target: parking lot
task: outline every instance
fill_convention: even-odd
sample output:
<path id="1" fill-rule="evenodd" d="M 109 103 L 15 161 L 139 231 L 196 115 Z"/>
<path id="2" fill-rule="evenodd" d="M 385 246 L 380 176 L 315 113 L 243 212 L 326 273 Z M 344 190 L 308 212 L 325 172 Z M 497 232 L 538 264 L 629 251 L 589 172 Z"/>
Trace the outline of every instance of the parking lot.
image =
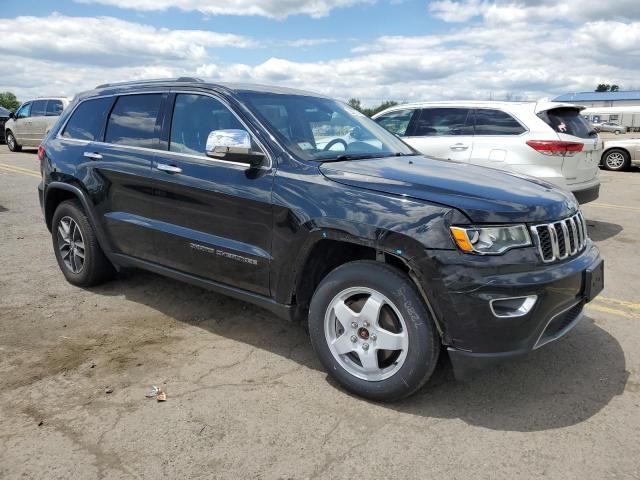
<path id="1" fill-rule="evenodd" d="M 640 167 L 624 173 L 601 172 L 601 198 L 584 207 L 591 238 L 597 243 L 606 262 L 606 289 L 586 310 L 585 318 L 567 337 L 532 353 L 529 357 L 488 372 L 468 383 L 454 382 L 448 361 L 442 360 L 432 381 L 416 396 L 397 404 L 375 404 L 346 394 L 330 381 L 314 356 L 303 327 L 280 320 L 257 307 L 145 272 L 125 272 L 115 281 L 89 291 L 76 288 L 66 283 L 55 261 L 49 234 L 42 220 L 36 193 L 39 177 L 36 152 L 13 154 L 2 144 L 0 156 L 0 478 L 312 478 L 593 478 L 640 478 Z M 144 397 L 153 384 L 165 387 L 169 399 L 163 403 Z"/>

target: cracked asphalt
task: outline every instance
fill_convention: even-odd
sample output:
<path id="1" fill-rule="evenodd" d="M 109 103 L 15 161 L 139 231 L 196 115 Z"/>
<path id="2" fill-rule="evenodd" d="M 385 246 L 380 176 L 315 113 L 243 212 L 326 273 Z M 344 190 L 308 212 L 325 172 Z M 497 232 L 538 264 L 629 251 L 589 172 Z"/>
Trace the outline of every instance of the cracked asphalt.
<path id="1" fill-rule="evenodd" d="M 530 478 L 639 479 L 640 475 L 640 259 L 640 169 L 624 173 L 602 172 L 602 198 L 584 207 L 592 238 L 598 243 L 606 262 L 606 288 L 601 297 L 587 307 L 585 319 L 570 334 L 524 359 L 493 370 L 468 383 L 454 382 L 448 361 L 441 362 L 432 381 L 416 396 L 396 404 L 374 404 L 346 394 L 330 381 L 314 357 L 303 327 L 285 322 L 256 307 L 148 273 L 132 271 L 101 287 L 83 291 L 66 283 L 55 262 L 50 237 L 42 220 L 36 193 L 38 163 L 33 151 L 14 155 L 0 145 L 0 479 L 43 479 L 214 478 L 218 479 L 453 478 L 496 479 Z M 154 384 L 165 388 L 168 398 L 163 404 L 144 397 Z"/>

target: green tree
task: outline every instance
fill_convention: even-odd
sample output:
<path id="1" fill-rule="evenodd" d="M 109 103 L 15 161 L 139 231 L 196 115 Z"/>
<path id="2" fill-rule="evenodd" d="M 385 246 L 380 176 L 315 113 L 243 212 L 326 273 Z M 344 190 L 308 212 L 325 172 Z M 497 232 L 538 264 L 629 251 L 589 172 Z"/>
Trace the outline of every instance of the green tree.
<path id="1" fill-rule="evenodd" d="M 613 92 L 618 92 L 619 90 L 619 86 L 615 84 L 611 85 L 610 91 Z"/>
<path id="2" fill-rule="evenodd" d="M 398 105 L 398 102 L 390 100 L 382 102 L 380 105 L 374 107 L 368 108 L 363 107 L 360 100 L 356 98 L 353 98 L 348 101 L 349 106 L 353 108 L 370 117 L 384 110 L 393 106 Z"/>
<path id="3" fill-rule="evenodd" d="M 0 106 L 12 111 L 16 110 L 20 104 L 15 95 L 11 92 L 0 92 Z"/>
<path id="4" fill-rule="evenodd" d="M 352 98 L 348 101 L 348 105 L 357 110 L 361 112 L 362 112 L 362 107 L 360 99 Z"/>

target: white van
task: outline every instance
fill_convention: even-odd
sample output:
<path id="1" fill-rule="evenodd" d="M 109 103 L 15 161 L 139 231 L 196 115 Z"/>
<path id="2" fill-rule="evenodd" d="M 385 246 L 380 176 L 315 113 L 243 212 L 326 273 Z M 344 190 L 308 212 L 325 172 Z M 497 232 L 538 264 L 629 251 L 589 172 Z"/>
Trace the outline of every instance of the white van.
<path id="1" fill-rule="evenodd" d="M 30 101 L 24 102 L 4 125 L 6 142 L 10 150 L 14 152 L 19 152 L 23 146 L 28 147 L 38 147 L 46 134 L 58 119 L 69 103 L 68 99 L 64 97 L 52 97 L 48 98 L 41 98 Z"/>
<path id="2" fill-rule="evenodd" d="M 446 160 L 465 162 L 524 174 L 540 178 L 572 192 L 581 204 L 598 199 L 600 184 L 598 176 L 603 144 L 595 130 L 581 115 L 582 107 L 570 104 L 542 102 L 449 101 L 418 103 L 394 106 L 375 115 L 373 119 L 425 155 Z"/>

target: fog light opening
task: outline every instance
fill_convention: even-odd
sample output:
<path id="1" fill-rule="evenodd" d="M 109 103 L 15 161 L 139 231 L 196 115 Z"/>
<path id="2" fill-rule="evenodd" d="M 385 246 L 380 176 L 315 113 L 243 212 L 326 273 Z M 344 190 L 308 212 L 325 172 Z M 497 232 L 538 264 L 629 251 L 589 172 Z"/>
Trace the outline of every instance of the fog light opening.
<path id="1" fill-rule="evenodd" d="M 505 298 L 494 299 L 490 301 L 490 307 L 495 317 L 502 318 L 508 318 L 521 317 L 528 314 L 532 309 L 536 303 L 537 299 L 537 294 L 528 296 Z"/>

